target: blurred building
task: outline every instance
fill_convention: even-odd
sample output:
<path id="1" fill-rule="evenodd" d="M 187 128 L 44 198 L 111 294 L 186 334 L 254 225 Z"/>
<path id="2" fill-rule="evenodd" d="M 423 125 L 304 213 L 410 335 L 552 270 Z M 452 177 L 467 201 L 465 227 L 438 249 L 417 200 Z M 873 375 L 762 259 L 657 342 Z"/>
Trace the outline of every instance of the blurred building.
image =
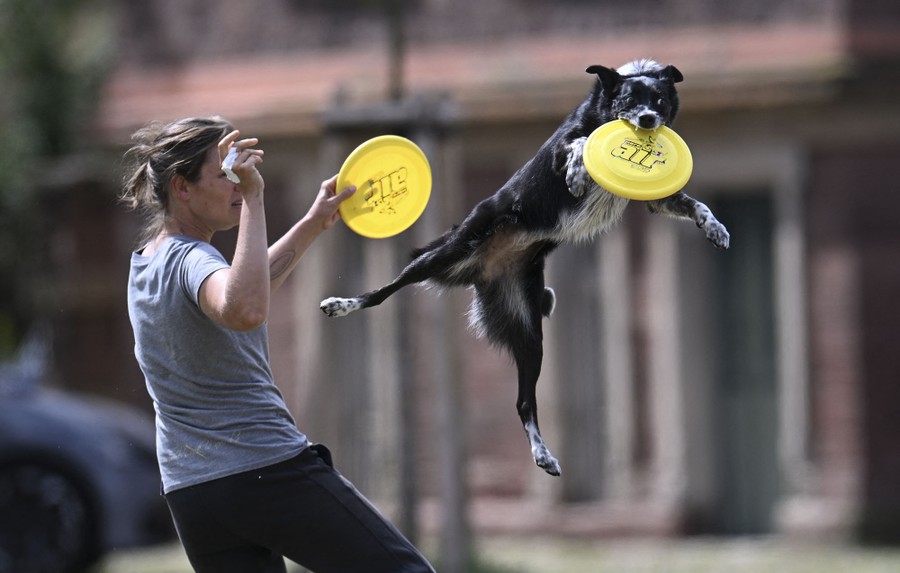
<path id="1" fill-rule="evenodd" d="M 366 240 L 339 226 L 318 242 L 274 301 L 270 327 L 276 376 L 304 431 L 334 447 L 340 468 L 369 495 L 390 502 L 418 500 L 417 516 L 432 525 L 447 481 L 463 475 L 473 524 L 479 531 L 553 531 L 571 534 L 792 533 L 900 540 L 900 377 L 894 345 L 900 332 L 900 232 L 895 164 L 900 153 L 900 4 L 886 0 L 649 1 L 411 0 L 397 3 L 405 34 L 397 36 L 379 2 L 276 1 L 173 1 L 119 3 L 119 60 L 96 114 L 95 133 L 116 165 L 131 132 L 148 121 L 219 113 L 263 141 L 271 235 L 274 239 L 305 213 L 318 188 L 354 147 L 373 134 L 400 133 L 419 141 L 433 165 L 435 183 L 429 209 L 411 231 L 390 240 Z M 677 129 L 692 149 L 696 167 L 687 192 L 708 204 L 732 233 L 732 250 L 718 253 L 691 224 L 653 217 L 635 202 L 620 227 L 591 246 L 561 248 L 550 260 L 547 281 L 560 297 L 555 316 L 544 323 L 546 357 L 539 390 L 543 434 L 563 465 L 563 477 L 553 479 L 534 466 L 515 411 L 515 371 L 509 360 L 465 330 L 466 293 L 405 290 L 374 310 L 329 320 L 317 308 L 322 297 L 360 293 L 387 282 L 400 270 L 409 249 L 434 237 L 495 190 L 530 157 L 592 86 L 587 65 L 617 66 L 644 56 L 675 65 L 685 74 Z M 68 185 L 60 195 L 56 254 L 61 290 L 58 367 L 75 374 L 76 385 L 139 403 L 148 401 L 132 356 L 123 289 L 137 222 L 114 204 L 117 173 Z M 450 447 L 466 461 L 455 475 Z M 232 236 L 219 241 L 227 256 Z"/>

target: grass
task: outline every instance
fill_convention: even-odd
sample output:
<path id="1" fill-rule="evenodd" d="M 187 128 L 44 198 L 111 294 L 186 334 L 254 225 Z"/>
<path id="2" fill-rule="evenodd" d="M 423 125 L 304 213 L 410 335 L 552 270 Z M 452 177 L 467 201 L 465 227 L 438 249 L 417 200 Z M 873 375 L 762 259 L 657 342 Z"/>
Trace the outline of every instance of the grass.
<path id="1" fill-rule="evenodd" d="M 481 539 L 478 543 L 478 563 L 469 573 L 895 573 L 900 571 L 900 548 L 866 548 L 857 546 L 812 544 L 789 544 L 773 539 L 613 540 L 599 541 L 505 537 Z M 180 545 L 176 543 L 142 550 L 115 552 L 102 561 L 91 573 L 192 573 Z M 295 566 L 288 572 L 297 573 L 303 570 Z"/>
<path id="2" fill-rule="evenodd" d="M 900 548 L 878 549 L 853 546 L 831 546 L 807 544 L 789 545 L 779 541 L 755 539 L 717 539 L 647 541 L 637 540 L 588 542 L 557 540 L 500 540 L 487 541 L 481 554 L 483 560 L 504 573 L 712 573 L 895 573 L 900 570 Z"/>

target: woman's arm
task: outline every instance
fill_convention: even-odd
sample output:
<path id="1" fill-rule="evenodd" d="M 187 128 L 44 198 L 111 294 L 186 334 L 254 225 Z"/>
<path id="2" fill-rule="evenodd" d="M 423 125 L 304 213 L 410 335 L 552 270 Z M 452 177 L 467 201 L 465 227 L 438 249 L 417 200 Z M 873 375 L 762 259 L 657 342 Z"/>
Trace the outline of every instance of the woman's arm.
<path id="1" fill-rule="evenodd" d="M 320 234 L 334 225 L 341 218 L 337 207 L 355 192 L 355 187 L 351 186 L 336 193 L 336 175 L 321 184 L 319 192 L 313 204 L 305 216 L 268 249 L 268 256 L 270 280 L 270 292 L 277 290 L 296 266 L 302 256 Z"/>
<path id="2" fill-rule="evenodd" d="M 242 150 L 235 162 L 234 171 L 241 178 L 237 188 L 243 199 L 234 257 L 230 268 L 223 269 L 212 274 L 201 285 L 199 293 L 200 307 L 209 318 L 227 328 L 240 331 L 252 330 L 260 326 L 268 319 L 270 290 L 266 219 L 264 201 L 264 180 L 256 168 L 262 161 L 262 150 L 248 149 L 259 142 L 254 137 L 234 143 L 238 135 L 236 131 L 227 135 L 219 144 L 219 158 L 223 157 L 232 143 Z"/>

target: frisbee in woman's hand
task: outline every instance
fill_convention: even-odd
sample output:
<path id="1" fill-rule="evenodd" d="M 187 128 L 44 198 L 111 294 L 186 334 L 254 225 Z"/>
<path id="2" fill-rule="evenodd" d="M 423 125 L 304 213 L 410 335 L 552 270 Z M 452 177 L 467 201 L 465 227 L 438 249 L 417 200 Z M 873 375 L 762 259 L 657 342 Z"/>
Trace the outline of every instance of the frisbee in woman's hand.
<path id="1" fill-rule="evenodd" d="M 615 120 L 599 127 L 588 137 L 583 150 L 584 165 L 591 177 L 606 190 L 630 199 L 641 200 L 654 200 L 672 195 L 684 187 L 691 175 L 693 163 L 689 148 L 680 136 L 665 125 L 653 131 L 640 129 L 623 120 Z"/>
<path id="2" fill-rule="evenodd" d="M 409 228 L 424 211 L 430 196 L 432 181 L 430 166 L 424 153 L 416 144 L 405 138 L 392 135 L 384 135 L 368 140 L 355 149 L 347 158 L 339 171 L 336 187 L 339 191 L 352 184 L 357 187 L 356 193 L 342 203 L 339 208 L 343 220 L 354 231 L 363 236 L 371 238 L 383 238 L 395 235 Z"/>

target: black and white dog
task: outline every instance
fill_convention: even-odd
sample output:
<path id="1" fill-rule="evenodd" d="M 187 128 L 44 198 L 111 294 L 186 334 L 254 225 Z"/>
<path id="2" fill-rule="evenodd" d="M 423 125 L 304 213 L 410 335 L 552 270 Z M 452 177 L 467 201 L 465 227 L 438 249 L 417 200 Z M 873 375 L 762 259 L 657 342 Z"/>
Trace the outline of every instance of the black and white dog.
<path id="1" fill-rule="evenodd" d="M 629 200 L 600 188 L 585 170 L 581 154 L 587 137 L 600 125 L 621 118 L 642 129 L 652 130 L 672 123 L 680 106 L 675 86 L 684 76 L 673 66 L 662 66 L 651 60 L 638 60 L 614 70 L 595 65 L 585 70 L 599 78 L 586 98 L 567 118 L 531 160 L 522 167 L 495 194 L 480 202 L 460 225 L 456 225 L 430 244 L 413 252 L 411 261 L 393 282 L 377 290 L 352 298 L 328 298 L 319 305 L 328 316 L 340 316 L 379 304 L 404 286 L 427 281 L 443 286 L 472 286 L 474 291 L 469 320 L 475 331 L 511 353 L 518 370 L 517 408 L 537 465 L 553 476 L 560 474 L 560 465 L 544 443 L 537 423 L 536 386 L 542 365 L 542 317 L 550 317 L 556 302 L 554 291 L 544 285 L 545 258 L 561 243 L 589 241 L 619 221 Z M 665 198 L 647 202 L 650 211 L 695 221 L 715 247 L 726 249 L 729 245 L 729 233 L 704 204 L 680 192 Z"/>

